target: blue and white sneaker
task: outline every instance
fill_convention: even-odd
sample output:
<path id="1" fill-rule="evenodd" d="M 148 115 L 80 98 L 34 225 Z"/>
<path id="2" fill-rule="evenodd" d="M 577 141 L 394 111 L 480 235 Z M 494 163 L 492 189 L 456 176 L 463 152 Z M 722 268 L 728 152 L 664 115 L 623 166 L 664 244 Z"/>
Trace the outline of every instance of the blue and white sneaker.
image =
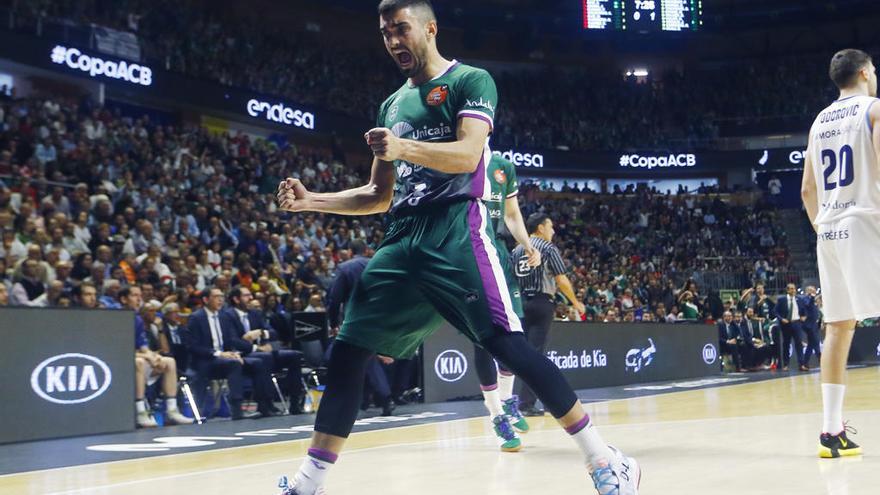
<path id="1" fill-rule="evenodd" d="M 633 458 L 625 455 L 610 444 L 608 447 L 612 454 L 612 459 L 600 463 L 595 466 L 589 466 L 592 480 L 597 491 L 600 495 L 637 495 L 641 476 L 641 470 L 637 461 Z"/>

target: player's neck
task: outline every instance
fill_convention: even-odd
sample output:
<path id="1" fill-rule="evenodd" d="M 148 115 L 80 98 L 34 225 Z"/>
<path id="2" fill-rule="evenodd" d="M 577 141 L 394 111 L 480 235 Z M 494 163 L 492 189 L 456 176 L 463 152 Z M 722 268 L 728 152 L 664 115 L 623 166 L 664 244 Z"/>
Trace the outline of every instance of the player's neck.
<path id="1" fill-rule="evenodd" d="M 410 78 L 409 81 L 412 86 L 418 86 L 443 74 L 449 67 L 449 65 L 453 62 L 444 58 L 438 52 L 428 57 L 429 58 L 423 70 L 418 74 Z"/>
<path id="2" fill-rule="evenodd" d="M 841 90 L 838 100 L 855 96 L 868 96 L 868 89 L 861 86 L 857 86 L 855 87 Z"/>

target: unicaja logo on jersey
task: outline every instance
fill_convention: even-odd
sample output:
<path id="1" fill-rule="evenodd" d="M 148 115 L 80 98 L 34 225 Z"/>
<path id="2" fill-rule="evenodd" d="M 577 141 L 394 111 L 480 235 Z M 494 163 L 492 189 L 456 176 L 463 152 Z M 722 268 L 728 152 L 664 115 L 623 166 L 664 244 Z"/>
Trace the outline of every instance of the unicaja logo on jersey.
<path id="1" fill-rule="evenodd" d="M 455 382 L 463 378 L 467 371 L 468 367 L 468 363 L 465 355 L 457 350 L 450 349 L 439 354 L 435 360 L 434 367 L 435 372 L 439 379 L 446 382 Z"/>
<path id="2" fill-rule="evenodd" d="M 711 365 L 716 362 L 717 358 L 717 350 L 715 346 L 711 343 L 705 345 L 702 351 L 702 357 L 704 361 L 707 365 Z"/>
<path id="3" fill-rule="evenodd" d="M 76 404 L 90 401 L 102 395 L 110 386 L 112 379 L 112 374 L 108 365 L 100 359 L 86 354 L 74 353 L 68 353 L 50 357 L 39 364 L 33 371 L 31 377 L 31 386 L 35 393 L 45 400 L 57 404 Z"/>

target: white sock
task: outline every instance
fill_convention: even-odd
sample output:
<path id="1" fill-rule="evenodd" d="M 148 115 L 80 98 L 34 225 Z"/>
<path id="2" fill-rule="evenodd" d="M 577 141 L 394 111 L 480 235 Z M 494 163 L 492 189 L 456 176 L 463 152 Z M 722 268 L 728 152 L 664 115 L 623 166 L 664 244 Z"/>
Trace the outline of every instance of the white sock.
<path id="1" fill-rule="evenodd" d="M 146 411 L 145 401 L 142 399 L 138 400 L 136 400 L 135 404 L 136 406 L 136 410 L 138 414 L 143 413 L 147 412 Z"/>
<path id="2" fill-rule="evenodd" d="M 841 384 L 822 383 L 821 387 L 823 400 L 823 427 L 822 432 L 834 435 L 839 434 L 843 429 L 843 405 L 846 386 Z"/>
<path id="3" fill-rule="evenodd" d="M 303 463 L 300 467 L 294 478 L 294 485 L 299 495 L 315 495 L 318 489 L 322 487 L 328 472 L 335 462 L 338 456 L 335 454 L 319 449 L 315 449 L 311 448 Z"/>
<path id="4" fill-rule="evenodd" d="M 499 391 L 497 388 L 492 390 L 483 390 L 482 393 L 484 397 L 484 403 L 492 418 L 503 414 L 503 410 L 500 397 L 499 396 Z"/>
<path id="5" fill-rule="evenodd" d="M 178 408 L 177 399 L 175 398 L 167 398 L 165 402 L 166 406 L 166 411 L 170 411 L 177 410 Z"/>
<path id="6" fill-rule="evenodd" d="M 587 463 L 591 466 L 595 466 L 596 463 L 612 463 L 612 455 L 607 445 L 589 419 L 589 415 L 585 415 L 582 421 L 566 429 L 585 456 Z"/>
<path id="7" fill-rule="evenodd" d="M 515 378 L 515 375 L 512 374 L 508 375 L 498 372 L 498 390 L 500 399 L 502 402 L 507 400 L 512 397 Z"/>

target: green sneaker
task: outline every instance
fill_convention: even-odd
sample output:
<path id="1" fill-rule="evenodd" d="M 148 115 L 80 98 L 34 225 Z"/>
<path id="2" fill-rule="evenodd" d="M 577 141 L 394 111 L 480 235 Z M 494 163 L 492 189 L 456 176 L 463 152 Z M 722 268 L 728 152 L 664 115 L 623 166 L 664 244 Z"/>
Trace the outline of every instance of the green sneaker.
<path id="1" fill-rule="evenodd" d="M 505 415 L 498 415 L 492 419 L 495 434 L 502 440 L 501 450 L 505 452 L 517 452 L 522 449 L 522 444 L 515 431 L 511 425 L 508 419 Z"/>
<path id="2" fill-rule="evenodd" d="M 527 433 L 529 430 L 529 425 L 527 421 L 520 411 L 518 405 L 518 396 L 514 395 L 502 402 L 502 407 L 505 413 L 510 419 L 512 426 L 520 433 Z"/>

